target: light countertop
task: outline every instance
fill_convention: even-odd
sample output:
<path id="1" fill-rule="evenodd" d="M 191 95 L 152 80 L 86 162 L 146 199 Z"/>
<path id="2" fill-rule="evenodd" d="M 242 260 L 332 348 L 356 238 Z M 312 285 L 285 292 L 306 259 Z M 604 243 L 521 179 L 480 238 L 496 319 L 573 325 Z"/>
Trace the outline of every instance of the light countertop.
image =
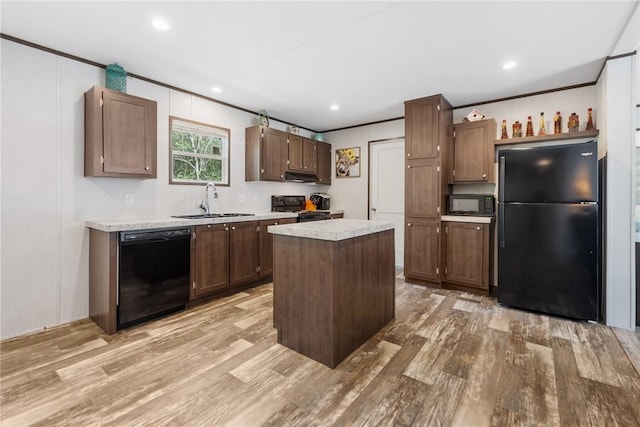
<path id="1" fill-rule="evenodd" d="M 390 222 L 349 219 L 336 219 L 324 221 L 313 221 L 291 224 L 269 226 L 268 231 L 273 234 L 321 240 L 338 241 L 394 229 L 394 224 Z"/>
<path id="2" fill-rule="evenodd" d="M 483 216 L 479 216 L 457 215 L 444 215 L 441 217 L 441 221 L 456 222 L 482 223 L 487 223 L 487 224 L 491 223 L 494 219 L 493 217 Z"/>
<path id="3" fill-rule="evenodd" d="M 108 232 L 138 230 L 168 228 L 212 224 L 217 224 L 275 219 L 286 218 L 296 218 L 299 214 L 284 212 L 269 212 L 265 213 L 256 213 L 250 216 L 190 219 L 168 217 L 153 219 L 133 219 L 111 220 L 96 220 L 86 221 L 86 227 Z"/>

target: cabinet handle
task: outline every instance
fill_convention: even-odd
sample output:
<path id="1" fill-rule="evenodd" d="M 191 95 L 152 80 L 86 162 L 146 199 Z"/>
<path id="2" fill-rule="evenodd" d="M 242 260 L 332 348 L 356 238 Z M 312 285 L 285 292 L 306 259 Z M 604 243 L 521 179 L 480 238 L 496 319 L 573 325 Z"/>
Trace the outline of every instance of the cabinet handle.
<path id="1" fill-rule="evenodd" d="M 235 230 L 236 228 L 237 227 L 233 226 L 232 225 L 231 230 Z"/>
<path id="2" fill-rule="evenodd" d="M 410 169 L 411 167 L 412 166 L 408 165 L 407 168 Z"/>
<path id="3" fill-rule="evenodd" d="M 409 227 L 413 224 L 410 223 L 408 223 L 407 226 Z"/>
<path id="4" fill-rule="evenodd" d="M 481 227 L 477 226 L 479 227 L 476 227 L 476 230 L 479 230 L 477 231 L 481 230 Z"/>
<path id="5" fill-rule="evenodd" d="M 150 170 L 150 168 L 151 167 L 147 166 L 146 165 L 145 170 L 149 171 L 147 170 Z"/>
<path id="6" fill-rule="evenodd" d="M 280 177 L 281 178 L 285 177 L 281 174 Z"/>
<path id="7" fill-rule="evenodd" d="M 488 178 L 487 177 L 487 174 L 483 174 L 482 177 L 484 179 Z"/>
<path id="8" fill-rule="evenodd" d="M 411 153 L 409 153 L 408 152 L 407 157 L 411 157 Z"/>
<path id="9" fill-rule="evenodd" d="M 227 227 L 225 227 L 225 231 L 228 231 L 230 229 Z"/>

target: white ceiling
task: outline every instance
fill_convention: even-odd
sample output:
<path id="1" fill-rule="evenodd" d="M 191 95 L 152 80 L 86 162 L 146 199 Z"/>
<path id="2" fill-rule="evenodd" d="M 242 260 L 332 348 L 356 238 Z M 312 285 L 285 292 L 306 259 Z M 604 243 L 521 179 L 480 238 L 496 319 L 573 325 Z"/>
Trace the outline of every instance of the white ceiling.
<path id="1" fill-rule="evenodd" d="M 639 0 L 601 1 L 467 1 L 462 1 L 250 2 L 52 2 L 1 2 L 1 33 L 103 64 L 116 62 L 130 72 L 254 111 L 266 109 L 270 116 L 316 131 L 345 127 L 403 116 L 403 101 L 440 93 L 456 106 L 595 81 L 606 57 L 616 53 L 616 44 Z M 155 17 L 163 17 L 172 28 L 161 32 L 150 25 Z M 500 66 L 509 59 L 520 65 L 507 72 Z M 211 86 L 220 86 L 222 93 L 212 93 Z M 334 103 L 341 107 L 337 112 L 328 108 Z"/>

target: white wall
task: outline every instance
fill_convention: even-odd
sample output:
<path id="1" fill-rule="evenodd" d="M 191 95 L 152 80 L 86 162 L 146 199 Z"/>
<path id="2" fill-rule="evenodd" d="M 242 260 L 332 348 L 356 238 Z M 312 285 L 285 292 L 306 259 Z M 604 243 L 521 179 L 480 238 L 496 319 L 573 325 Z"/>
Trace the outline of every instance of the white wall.
<path id="1" fill-rule="evenodd" d="M 244 152 L 245 128 L 256 124 L 254 115 L 136 79 L 128 79 L 127 93 L 158 101 L 158 178 L 153 180 L 83 177 L 84 135 L 84 112 L 83 93 L 95 85 L 104 86 L 104 70 L 3 40 L 1 44 L 1 202 L 2 213 L 1 224 L 0 338 L 7 338 L 88 317 L 88 232 L 84 225 L 86 220 L 165 217 L 176 214 L 197 213 L 203 190 L 203 186 L 169 185 L 168 115 L 172 115 L 230 128 L 231 132 L 231 186 L 218 188 L 219 198 L 214 201 L 214 210 L 258 212 L 270 211 L 270 194 L 308 194 L 318 191 L 326 191 L 329 187 L 290 183 L 244 182 Z M 134 203 L 129 205 L 124 202 L 126 192 L 133 195 Z M 285 130 L 287 126 L 272 120 L 271 127 Z"/>
<path id="2" fill-rule="evenodd" d="M 332 207 L 345 210 L 345 218 L 367 219 L 368 193 L 369 156 L 368 149 L 369 141 L 392 138 L 404 137 L 404 119 L 366 126 L 326 133 L 327 140 L 332 143 L 332 153 L 341 148 L 360 147 L 360 177 L 338 178 L 333 176 L 330 191 Z M 404 173 L 403 169 L 397 173 Z"/>

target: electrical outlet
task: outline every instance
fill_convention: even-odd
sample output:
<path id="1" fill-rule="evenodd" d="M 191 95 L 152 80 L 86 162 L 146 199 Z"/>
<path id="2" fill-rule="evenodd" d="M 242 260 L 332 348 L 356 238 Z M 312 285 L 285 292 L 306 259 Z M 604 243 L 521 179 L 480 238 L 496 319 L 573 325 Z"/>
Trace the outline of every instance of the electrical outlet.
<path id="1" fill-rule="evenodd" d="M 134 197 L 133 193 L 125 193 L 125 204 L 130 205 L 134 204 Z"/>

